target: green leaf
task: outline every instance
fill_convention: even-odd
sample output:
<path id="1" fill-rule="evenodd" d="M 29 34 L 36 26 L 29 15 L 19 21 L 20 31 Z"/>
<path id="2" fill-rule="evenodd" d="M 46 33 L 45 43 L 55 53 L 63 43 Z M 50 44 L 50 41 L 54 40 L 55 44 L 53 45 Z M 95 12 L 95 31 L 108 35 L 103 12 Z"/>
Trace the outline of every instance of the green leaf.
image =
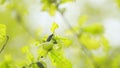
<path id="1" fill-rule="evenodd" d="M 34 61 L 34 57 L 31 53 L 30 51 L 30 47 L 26 46 L 25 46 L 21 49 L 22 51 L 22 52 L 26 54 L 26 57 L 29 62 L 33 62 Z"/>
<path id="2" fill-rule="evenodd" d="M 120 8 L 120 0 L 115 0 L 118 7 Z"/>
<path id="3" fill-rule="evenodd" d="M 103 36 L 100 37 L 102 43 L 104 47 L 104 49 L 108 50 L 110 48 L 108 40 Z"/>
<path id="4" fill-rule="evenodd" d="M 51 30 L 51 31 L 53 34 L 58 27 L 59 27 L 58 24 L 54 22 L 52 25 Z"/>
<path id="5" fill-rule="evenodd" d="M 5 41 L 6 35 L 6 26 L 2 24 L 0 24 L 0 45 Z"/>
<path id="6" fill-rule="evenodd" d="M 80 17 L 78 22 L 81 27 L 87 20 L 88 18 L 88 16 L 84 15 Z"/>
<path id="7" fill-rule="evenodd" d="M 62 43 L 60 44 L 66 47 L 68 47 L 72 44 L 72 40 L 68 39 L 69 38 L 59 36 L 55 36 L 55 39 L 58 40 L 58 43 Z"/>
<path id="8" fill-rule="evenodd" d="M 43 0 L 41 1 L 43 5 L 42 6 L 42 10 L 44 11 L 48 11 L 51 16 L 54 16 L 56 12 L 58 9 L 59 5 L 69 2 L 72 2 L 74 0 L 59 0 L 61 1 L 57 0 Z M 63 11 L 62 14 L 64 11 L 63 9 Z M 60 8 L 60 10 L 61 10 L 61 9 Z"/>
<path id="9" fill-rule="evenodd" d="M 52 46 L 51 42 L 44 42 L 46 43 L 42 43 L 39 47 L 38 51 L 39 57 L 38 58 L 42 57 L 46 57 L 49 50 L 52 49 L 53 45 Z"/>
<path id="10" fill-rule="evenodd" d="M 64 45 L 64 46 L 69 47 L 72 43 L 72 41 L 66 38 L 67 39 L 63 39 L 62 41 Z"/>
<path id="11" fill-rule="evenodd" d="M 65 3 L 75 1 L 73 0 L 61 0 L 61 3 Z"/>
<path id="12" fill-rule="evenodd" d="M 81 35 L 80 40 L 81 44 L 82 44 L 86 47 L 91 50 L 94 49 L 96 49 L 100 47 L 100 43 L 99 40 L 95 39 L 96 38 L 92 38 L 88 35 L 86 34 L 82 34 L 84 35 Z"/>
<path id="13" fill-rule="evenodd" d="M 21 48 L 22 53 L 28 53 L 29 51 L 29 47 L 28 46 L 24 46 L 23 48 L 22 46 L 22 50 Z"/>
<path id="14" fill-rule="evenodd" d="M 13 68 L 9 65 L 11 65 L 13 61 L 12 60 L 12 56 L 9 54 L 5 54 L 4 57 L 4 61 L 0 63 L 0 68 Z"/>
<path id="15" fill-rule="evenodd" d="M 102 56 L 104 55 L 100 56 L 94 55 L 93 57 L 96 62 L 96 63 L 100 65 L 100 68 L 104 68 L 102 67 L 105 62 L 106 62 L 107 56 Z"/>
<path id="16" fill-rule="evenodd" d="M 39 56 L 38 59 L 42 58 L 47 56 L 48 51 L 43 48 L 39 48 L 38 53 Z"/>
<path id="17" fill-rule="evenodd" d="M 49 13 L 52 17 L 53 16 L 55 15 L 57 9 L 55 4 L 52 4 L 51 6 L 50 4 Z"/>
<path id="18" fill-rule="evenodd" d="M 53 42 L 46 42 L 42 44 L 43 48 L 48 51 L 48 50 L 52 49 L 52 48 L 54 44 L 51 43 Z"/>
<path id="19" fill-rule="evenodd" d="M 9 54 L 5 54 L 4 59 L 6 60 L 4 61 L 11 62 L 12 60 L 12 56 Z"/>
<path id="20" fill-rule="evenodd" d="M 7 0 L 0 0 L 0 4 L 2 4 Z"/>
<path id="21" fill-rule="evenodd" d="M 42 7 L 42 11 L 45 11 L 49 8 L 47 4 L 44 4 Z"/>
<path id="22" fill-rule="evenodd" d="M 51 60 L 53 65 L 57 67 L 55 68 L 72 68 L 72 65 L 69 60 L 64 57 L 62 52 L 60 52 L 52 50 L 52 51 L 49 52 L 48 55 L 50 59 Z"/>
<path id="23" fill-rule="evenodd" d="M 94 23 L 92 24 L 87 26 L 83 28 L 83 31 L 88 33 L 95 34 L 100 34 L 104 32 L 104 28 L 103 30 L 104 27 L 99 23 Z"/>
<path id="24" fill-rule="evenodd" d="M 120 63 L 119 59 L 120 61 L 120 55 L 119 54 L 115 56 L 111 63 L 111 67 L 114 68 L 119 68 L 120 67 L 119 63 Z"/>

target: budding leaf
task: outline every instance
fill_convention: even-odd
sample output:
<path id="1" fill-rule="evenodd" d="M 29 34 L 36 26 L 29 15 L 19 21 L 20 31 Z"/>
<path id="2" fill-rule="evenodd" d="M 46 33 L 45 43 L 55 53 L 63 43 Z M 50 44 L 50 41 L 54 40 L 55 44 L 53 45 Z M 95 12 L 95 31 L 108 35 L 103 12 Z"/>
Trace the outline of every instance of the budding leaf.
<path id="1" fill-rule="evenodd" d="M 59 27 L 57 23 L 53 23 L 51 28 L 51 32 L 54 33 L 57 28 Z"/>

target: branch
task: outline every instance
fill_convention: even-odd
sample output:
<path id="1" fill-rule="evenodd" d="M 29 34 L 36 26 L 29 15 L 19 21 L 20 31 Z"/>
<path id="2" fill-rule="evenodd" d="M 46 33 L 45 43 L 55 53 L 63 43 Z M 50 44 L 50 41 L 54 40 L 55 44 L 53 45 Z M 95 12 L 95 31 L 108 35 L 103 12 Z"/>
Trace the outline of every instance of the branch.
<path id="1" fill-rule="evenodd" d="M 4 49 L 9 39 L 9 36 L 6 36 L 6 40 L 4 44 L 0 50 L 0 52 L 1 54 Z"/>
<path id="2" fill-rule="evenodd" d="M 58 11 L 61 15 L 61 16 L 65 22 L 69 29 L 71 29 L 71 30 L 73 34 L 76 38 L 78 42 L 78 43 L 81 47 L 82 51 L 84 52 L 87 57 L 91 59 L 95 67 L 95 68 L 99 68 L 98 64 L 96 62 L 93 58 L 92 54 L 84 45 L 83 47 L 83 43 L 81 46 L 81 42 L 80 44 L 78 40 L 80 39 L 78 37 L 81 35 L 77 34 L 69 22 L 65 17 L 63 13 L 58 9 Z"/>

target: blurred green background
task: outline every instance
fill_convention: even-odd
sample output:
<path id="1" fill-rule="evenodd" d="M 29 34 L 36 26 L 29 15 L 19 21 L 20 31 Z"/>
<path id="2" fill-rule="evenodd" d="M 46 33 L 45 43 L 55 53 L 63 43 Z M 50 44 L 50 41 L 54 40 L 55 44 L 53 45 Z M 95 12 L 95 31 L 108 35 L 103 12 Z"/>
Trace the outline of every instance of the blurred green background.
<path id="1" fill-rule="evenodd" d="M 72 42 L 64 41 L 63 40 L 63 44 L 65 42 L 62 49 L 63 49 L 63 53 L 65 57 L 69 60 L 72 66 L 72 67 L 59 66 L 55 66 L 51 60 L 47 57 L 41 60 L 45 62 L 46 68 L 98 68 L 120 68 L 120 54 L 119 56 L 120 50 L 120 19 L 120 0 L 68 0 L 0 0 L 0 49 L 2 49 L 3 45 L 6 43 L 5 47 L 1 53 L 0 54 L 0 68 L 24 68 L 23 65 L 28 65 L 32 62 L 27 58 L 26 57 L 27 54 L 22 53 L 22 49 L 24 46 L 28 46 L 30 48 L 30 52 L 34 58 L 35 61 L 37 61 L 37 56 L 40 54 L 37 54 L 38 47 L 35 46 L 42 44 L 41 43 L 42 40 L 52 34 L 51 30 L 52 22 L 56 22 L 59 26 L 58 30 L 57 28 L 55 34 L 59 36 L 66 37 Z M 41 68 L 39 67 L 24 67 L 27 68 Z M 5 40 L 7 40 L 7 36 L 9 37 L 8 41 Z M 62 63 L 67 63 L 67 60 L 64 62 Z M 65 44 L 67 47 L 64 47 Z M 67 45 L 68 43 L 69 45 L 68 47 Z"/>

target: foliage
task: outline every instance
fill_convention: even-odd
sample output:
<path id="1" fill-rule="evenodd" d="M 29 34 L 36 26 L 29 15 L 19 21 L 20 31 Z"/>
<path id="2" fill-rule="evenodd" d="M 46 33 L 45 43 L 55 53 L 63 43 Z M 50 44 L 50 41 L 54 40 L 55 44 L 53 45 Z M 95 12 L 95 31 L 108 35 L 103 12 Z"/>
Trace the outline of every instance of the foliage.
<path id="1" fill-rule="evenodd" d="M 116 3 L 119 8 L 120 6 L 120 1 L 119 0 L 115 0 Z"/>
<path id="2" fill-rule="evenodd" d="M 0 46 L 1 50 L 0 55 L 0 68 L 49 68 L 50 65 L 53 68 L 76 68 L 78 64 L 80 67 L 77 68 L 119 68 L 120 66 L 120 54 L 119 56 L 120 49 L 119 47 L 115 48 L 112 48 L 109 43 L 107 39 L 104 35 L 105 30 L 103 24 L 98 22 L 92 22 L 88 20 L 91 19 L 87 13 L 80 16 L 76 25 L 72 26 L 68 20 L 64 17 L 65 8 L 60 9 L 60 6 L 69 2 L 73 2 L 75 0 L 41 0 L 42 6 L 42 11 L 48 11 L 48 13 L 52 16 L 56 15 L 57 10 L 61 15 L 61 16 L 69 28 L 67 31 L 69 31 L 69 33 L 66 37 L 66 33 L 63 33 L 63 36 L 56 33 L 55 31 L 59 28 L 62 28 L 55 22 L 53 22 L 51 29 L 50 27 L 51 34 L 47 35 L 42 35 L 42 33 L 41 32 L 40 37 L 36 37 L 35 33 L 30 31 L 25 24 L 26 24 L 25 19 L 28 14 L 29 16 L 29 4 L 24 0 L 0 0 Z M 119 0 L 115 0 L 116 4 L 119 6 L 120 1 Z M 66 55 L 66 50 L 71 55 Z M 101 50 L 103 55 L 98 55 Z M 10 39 L 9 41 L 8 39 L 8 35 Z M 95 54 L 96 51 L 98 54 Z M 74 53 L 76 54 L 72 54 L 72 52 Z M 70 53 L 69 51 L 71 48 Z"/>
<path id="3" fill-rule="evenodd" d="M 6 34 L 6 26 L 2 24 L 0 24 L 0 45 L 3 44 L 4 40 L 5 42 Z"/>
<path id="4" fill-rule="evenodd" d="M 59 5 L 69 2 L 74 1 L 72 0 L 43 0 L 41 1 L 43 4 L 42 10 L 44 11 L 48 11 L 51 16 L 54 16 L 57 10 L 59 10 Z"/>

